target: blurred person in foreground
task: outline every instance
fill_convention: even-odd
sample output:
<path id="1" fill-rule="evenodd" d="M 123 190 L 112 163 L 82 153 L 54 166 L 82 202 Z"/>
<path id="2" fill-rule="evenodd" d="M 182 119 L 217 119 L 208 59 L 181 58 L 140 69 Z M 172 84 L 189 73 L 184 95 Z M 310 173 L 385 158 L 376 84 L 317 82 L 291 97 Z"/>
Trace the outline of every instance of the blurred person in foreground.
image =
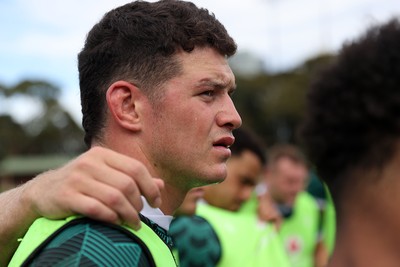
<path id="1" fill-rule="evenodd" d="M 309 177 L 309 168 L 307 159 L 298 146 L 290 144 L 276 144 L 268 149 L 267 157 L 268 162 L 264 176 L 264 180 L 257 186 L 258 198 L 253 197 L 251 201 L 253 204 L 246 203 L 245 210 L 252 206 L 252 210 L 256 207 L 261 218 L 267 213 L 270 200 L 272 200 L 281 217 L 279 230 L 279 234 L 282 240 L 283 245 L 288 256 L 292 267 L 319 267 L 324 266 L 327 260 L 327 251 L 324 244 L 321 239 L 321 231 L 320 227 L 322 220 L 321 211 L 316 199 L 305 190 Z"/>
<path id="2" fill-rule="evenodd" d="M 49 220 L 42 217 L 33 223 L 14 255 L 10 265 L 17 266 L 23 264 L 31 266 L 56 265 L 137 266 L 175 266 L 176 262 L 171 252 L 171 239 L 167 232 L 173 214 L 191 188 L 222 181 L 226 176 L 227 168 L 226 163 L 231 153 L 229 148 L 234 142 L 232 131 L 241 125 L 241 119 L 234 106 L 231 95 L 235 89 L 235 79 L 226 59 L 236 52 L 236 44 L 219 21 L 205 9 L 198 8 L 191 2 L 168 0 L 154 2 L 135 1 L 109 11 L 89 32 L 83 50 L 79 53 L 78 62 L 85 141 L 96 154 L 104 151 L 97 147 L 104 147 L 139 161 L 145 166 L 152 177 L 160 177 L 164 183 L 161 193 L 161 209 L 152 209 L 146 202 L 139 216 L 143 222 L 140 230 L 93 220 L 83 217 L 72 217 L 62 220 Z M 98 168 L 97 176 L 103 176 L 102 168 L 114 159 L 108 158 L 85 168 Z M 115 168 L 125 170 L 131 167 L 117 162 Z M 113 176 L 103 177 L 105 183 L 113 181 Z M 98 193 L 104 192 L 102 187 L 97 187 Z"/>
<path id="3" fill-rule="evenodd" d="M 353 266 L 374 267 L 400 266 L 399 248 L 400 236 L 398 229 L 400 224 L 400 216 L 398 205 L 400 198 L 400 32 L 399 19 L 393 19 L 386 23 L 370 27 L 362 36 L 355 40 L 344 44 L 335 62 L 321 74 L 309 91 L 306 118 L 301 132 L 307 152 L 318 172 L 329 188 L 335 206 L 337 219 L 336 244 L 328 266 L 333 267 Z"/>
<path id="4" fill-rule="evenodd" d="M 178 215 L 171 223 L 170 233 L 173 238 L 180 266 L 184 267 L 199 266 L 218 266 L 235 267 L 250 266 L 255 267 L 260 266 L 273 266 L 288 267 L 289 263 L 281 242 L 275 228 L 272 223 L 260 221 L 256 213 L 250 214 L 243 214 L 237 212 L 245 201 L 249 198 L 259 180 L 266 161 L 264 147 L 257 136 L 248 130 L 240 128 L 234 131 L 235 141 L 231 148 L 232 156 L 227 163 L 227 178 L 221 183 L 193 189 L 188 193 L 183 206 L 180 207 Z"/>

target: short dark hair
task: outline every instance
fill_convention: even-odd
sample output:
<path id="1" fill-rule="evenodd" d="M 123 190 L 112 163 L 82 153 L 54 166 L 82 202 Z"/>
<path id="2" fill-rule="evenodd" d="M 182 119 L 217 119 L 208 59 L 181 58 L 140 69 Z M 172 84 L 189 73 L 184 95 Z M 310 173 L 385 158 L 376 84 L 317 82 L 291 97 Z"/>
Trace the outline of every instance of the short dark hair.
<path id="1" fill-rule="evenodd" d="M 190 53 L 195 47 L 211 47 L 217 50 L 220 54 L 228 57 L 233 55 L 236 51 L 237 47 L 235 42 L 228 34 L 223 25 L 206 9 L 196 7 L 193 3 L 175 0 L 163 0 L 156 2 L 136 1 L 109 11 L 89 32 L 83 49 L 78 56 L 78 64 L 83 118 L 82 122 L 85 133 L 85 142 L 89 147 L 94 139 L 99 139 L 105 122 L 106 107 L 105 94 L 108 87 L 114 82 L 122 79 L 135 84 L 150 97 L 157 95 L 157 86 L 179 74 L 181 70 L 179 63 L 174 58 L 176 53 L 182 51 Z"/>
<path id="2" fill-rule="evenodd" d="M 303 165 L 307 168 L 309 168 L 309 164 L 307 158 L 301 149 L 297 146 L 293 144 L 287 143 L 277 143 L 268 148 L 267 152 L 267 156 L 268 164 L 272 164 L 271 165 L 275 163 L 282 158 L 287 158 L 296 163 Z"/>
<path id="3" fill-rule="evenodd" d="M 308 108 L 305 121 L 302 129 L 302 135 L 307 152 L 316 167 L 320 177 L 327 183 L 332 193 L 342 190 L 344 185 L 350 185 L 356 180 L 348 178 L 352 171 L 359 170 L 367 171 L 373 169 L 379 170 L 393 155 L 400 132 L 400 25 L 398 20 L 392 19 L 388 22 L 380 26 L 373 26 L 360 38 L 353 42 L 345 44 L 335 62 L 321 74 L 309 92 L 308 97 Z"/>
<path id="4" fill-rule="evenodd" d="M 246 150 L 250 151 L 256 155 L 261 161 L 262 165 L 266 165 L 265 145 L 261 138 L 248 128 L 241 127 L 232 131 L 235 138 L 235 143 L 231 147 L 232 156 L 239 155 Z"/>

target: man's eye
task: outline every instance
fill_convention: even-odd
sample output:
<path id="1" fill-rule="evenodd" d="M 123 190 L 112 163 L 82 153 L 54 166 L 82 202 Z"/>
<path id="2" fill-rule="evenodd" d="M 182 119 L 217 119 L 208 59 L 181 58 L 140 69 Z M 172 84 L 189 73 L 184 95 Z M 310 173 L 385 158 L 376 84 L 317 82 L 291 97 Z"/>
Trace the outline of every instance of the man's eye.
<path id="1" fill-rule="evenodd" d="M 214 95 L 214 91 L 208 90 L 210 91 L 206 91 L 201 94 L 205 95 L 209 97 L 212 97 Z"/>

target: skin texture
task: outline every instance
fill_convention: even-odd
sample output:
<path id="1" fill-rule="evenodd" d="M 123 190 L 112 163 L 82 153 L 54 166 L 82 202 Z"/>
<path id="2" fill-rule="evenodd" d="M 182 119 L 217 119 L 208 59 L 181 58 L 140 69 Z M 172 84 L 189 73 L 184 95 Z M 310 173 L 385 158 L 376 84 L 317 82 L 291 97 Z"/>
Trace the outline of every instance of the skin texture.
<path id="1" fill-rule="evenodd" d="M 229 147 L 234 141 L 232 131 L 241 125 L 241 119 L 235 108 L 230 95 L 235 87 L 234 77 L 225 57 L 210 48 L 196 48 L 191 53 L 179 52 L 176 56 L 181 63 L 182 71 L 178 76 L 169 80 L 162 86 L 163 96 L 159 103 L 154 104 L 134 85 L 124 82 L 113 83 L 107 91 L 107 100 L 110 111 L 108 119 L 109 124 L 103 144 L 119 152 L 140 160 L 154 177 L 162 177 L 165 183 L 164 188 L 161 193 L 162 200 L 161 209 L 165 214 L 173 214 L 176 209 L 182 202 L 188 190 L 196 186 L 222 181 L 226 176 L 227 171 L 226 162 L 231 154 Z"/>
<path id="2" fill-rule="evenodd" d="M 232 145 L 233 139 L 232 130 L 240 126 L 241 120 L 230 97 L 235 87 L 233 74 L 227 63 L 226 59 L 211 49 L 205 48 L 196 50 L 190 54 L 182 53 L 177 56 L 184 67 L 182 75 L 172 79 L 166 84 L 161 106 L 154 112 L 149 112 L 148 132 L 153 133 L 146 136 L 146 141 L 152 142 L 153 146 L 142 146 L 142 149 L 148 157 L 160 162 L 156 167 L 157 172 L 162 172 L 166 180 L 183 190 L 194 185 L 186 181 L 186 177 L 192 177 L 192 181 L 197 185 L 222 181 L 226 176 L 226 161 L 230 155 L 230 151 L 224 146 L 214 145 L 223 138 L 227 138 L 225 145 Z M 177 172 L 182 177 L 175 177 Z"/>

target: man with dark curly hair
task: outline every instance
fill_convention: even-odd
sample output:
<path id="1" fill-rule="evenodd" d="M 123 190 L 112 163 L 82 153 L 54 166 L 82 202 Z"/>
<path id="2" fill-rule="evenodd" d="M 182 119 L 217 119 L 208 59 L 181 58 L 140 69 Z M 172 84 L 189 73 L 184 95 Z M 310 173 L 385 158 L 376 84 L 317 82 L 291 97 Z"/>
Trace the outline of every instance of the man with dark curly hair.
<path id="1" fill-rule="evenodd" d="M 306 148 L 321 177 L 330 189 L 337 213 L 337 231 L 335 248 L 328 266 L 381 266 L 400 266 L 399 248 L 400 240 L 399 228 L 400 216 L 398 204 L 400 200 L 400 23 L 398 19 L 393 19 L 384 24 L 372 27 L 359 39 L 344 45 L 336 61 L 323 73 L 312 87 L 309 93 L 307 114 L 302 133 Z"/>
<path id="2" fill-rule="evenodd" d="M 106 148 L 114 151 L 109 157 L 95 160 L 95 164 L 82 164 L 84 170 L 95 169 L 105 184 L 114 184 L 116 177 L 103 171 L 109 166 L 124 173 L 132 173 L 132 166 L 120 161 L 115 162 L 115 154 L 135 159 L 143 164 L 152 177 L 160 177 L 163 181 L 160 209 L 153 209 L 145 202 L 140 214 L 142 225 L 140 230 L 81 217 L 72 217 L 62 220 L 52 220 L 40 218 L 33 223 L 13 257 L 9 266 L 105 266 L 175 266 L 168 229 L 173 214 L 191 188 L 223 181 L 227 174 L 226 163 L 231 154 L 229 147 L 235 142 L 232 131 L 241 125 L 241 119 L 234 106 L 231 96 L 236 87 L 233 73 L 226 60 L 236 52 L 236 45 L 222 24 L 208 10 L 196 7 L 193 3 L 175 0 L 163 0 L 156 2 L 136 1 L 111 10 L 89 31 L 83 50 L 78 54 L 78 63 L 85 141 L 94 155 L 101 155 Z M 110 193 L 103 185 L 92 188 L 98 195 Z"/>

